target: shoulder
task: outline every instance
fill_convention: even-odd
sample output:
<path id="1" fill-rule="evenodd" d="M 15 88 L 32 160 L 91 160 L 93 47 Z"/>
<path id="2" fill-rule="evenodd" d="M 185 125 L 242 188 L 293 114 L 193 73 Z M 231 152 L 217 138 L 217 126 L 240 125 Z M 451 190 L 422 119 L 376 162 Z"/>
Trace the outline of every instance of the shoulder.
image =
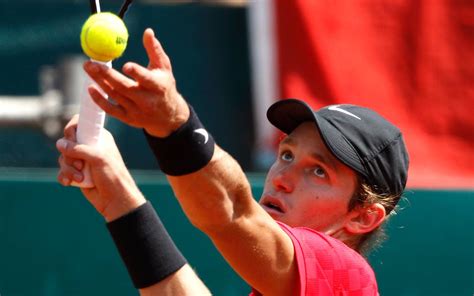
<path id="1" fill-rule="evenodd" d="M 370 267 L 364 257 L 341 241 L 323 233 L 304 227 L 291 227 L 283 223 L 277 222 L 279 225 L 291 238 L 295 248 L 299 247 L 306 251 L 311 250 L 311 252 L 318 254 L 318 253 L 323 252 L 321 255 L 328 255 L 332 256 L 336 255 L 341 259 L 346 256 L 348 260 L 355 261 L 370 268 Z M 333 263 L 339 267 L 343 267 L 338 261 Z"/>
<path id="2" fill-rule="evenodd" d="M 277 222 L 282 229 L 289 235 L 291 239 L 299 245 L 304 243 L 307 247 L 316 248 L 320 248 L 324 249 L 331 248 L 340 248 L 343 243 L 321 232 L 316 231 L 310 228 L 304 227 L 291 227 L 281 222 Z"/>
<path id="3" fill-rule="evenodd" d="M 281 228 L 288 234 L 292 241 L 294 246 L 300 279 L 300 295 L 311 295 L 311 291 L 320 291 L 324 290 L 331 294 L 340 291 L 349 291 L 349 289 L 363 290 L 367 292 L 360 295 L 377 295 L 377 286 L 374 272 L 366 260 L 359 253 L 347 246 L 342 242 L 323 233 L 308 228 L 300 227 L 290 227 L 282 223 L 278 223 Z"/>

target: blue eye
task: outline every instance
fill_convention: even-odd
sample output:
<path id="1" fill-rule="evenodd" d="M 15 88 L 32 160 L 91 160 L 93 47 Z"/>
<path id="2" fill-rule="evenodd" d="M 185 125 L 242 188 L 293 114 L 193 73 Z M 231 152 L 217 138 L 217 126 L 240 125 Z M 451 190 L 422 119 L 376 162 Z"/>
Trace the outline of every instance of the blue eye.
<path id="1" fill-rule="evenodd" d="M 293 160 L 293 154 L 288 151 L 283 151 L 285 152 L 281 153 L 280 158 L 284 161 L 288 162 Z"/>
<path id="2" fill-rule="evenodd" d="M 326 177 L 326 173 L 324 169 L 320 167 L 316 167 L 318 168 L 315 168 L 313 172 L 315 176 L 322 178 L 325 178 Z"/>

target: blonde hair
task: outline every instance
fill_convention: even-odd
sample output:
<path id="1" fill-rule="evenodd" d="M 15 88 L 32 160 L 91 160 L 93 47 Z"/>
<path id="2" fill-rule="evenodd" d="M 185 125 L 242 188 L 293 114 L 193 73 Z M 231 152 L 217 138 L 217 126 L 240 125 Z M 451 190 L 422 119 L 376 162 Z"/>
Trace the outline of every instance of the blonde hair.
<path id="1" fill-rule="evenodd" d="M 357 207 L 364 207 L 371 204 L 378 203 L 382 205 L 385 209 L 386 215 L 384 222 L 380 226 L 368 233 L 359 236 L 357 241 L 355 250 L 364 255 L 366 255 L 371 251 L 378 247 L 388 238 L 385 230 L 385 226 L 390 217 L 396 215 L 397 204 L 402 194 L 378 193 L 376 189 L 360 179 L 358 183 L 360 183 L 349 203 L 348 210 L 350 211 Z"/>

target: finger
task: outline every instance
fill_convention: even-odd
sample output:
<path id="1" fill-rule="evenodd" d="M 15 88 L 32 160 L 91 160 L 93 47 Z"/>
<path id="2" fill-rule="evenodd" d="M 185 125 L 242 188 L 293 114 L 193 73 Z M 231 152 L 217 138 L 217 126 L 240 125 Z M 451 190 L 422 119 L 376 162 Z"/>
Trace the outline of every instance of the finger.
<path id="1" fill-rule="evenodd" d="M 89 75 L 105 92 L 107 88 L 112 88 L 116 92 L 123 96 L 128 97 L 133 95 L 134 89 L 136 82 L 129 78 L 112 68 L 107 67 L 93 62 L 88 61 L 84 63 L 84 69 Z M 109 96 L 113 97 L 111 93 Z"/>
<path id="2" fill-rule="evenodd" d="M 126 112 L 125 108 L 121 106 L 118 102 L 115 104 L 108 100 L 95 85 L 91 85 L 88 89 L 90 95 L 93 101 L 103 110 L 108 114 L 119 119 L 123 120 L 126 114 Z"/>
<path id="3" fill-rule="evenodd" d="M 76 113 L 66 125 L 64 129 L 64 134 L 65 138 L 72 141 L 76 141 L 76 134 L 77 126 L 79 115 L 77 114 Z"/>
<path id="4" fill-rule="evenodd" d="M 90 86 L 95 86 L 96 90 L 100 92 L 105 99 L 107 99 L 107 97 L 102 93 L 105 92 L 108 96 L 108 97 L 112 99 L 111 103 L 113 104 L 115 103 L 120 105 L 126 108 L 127 109 L 133 108 L 135 105 L 133 101 L 119 92 L 108 84 L 105 80 L 100 80 L 100 82 L 99 86 L 93 84 Z M 136 90 L 134 94 L 139 90 L 135 87 Z"/>
<path id="5" fill-rule="evenodd" d="M 59 173 L 57 177 L 58 182 L 62 185 L 65 186 L 70 186 L 71 182 L 72 182 L 71 179 L 61 173 Z"/>
<path id="6" fill-rule="evenodd" d="M 171 69 L 171 64 L 169 59 L 160 43 L 156 38 L 152 29 L 150 28 L 145 30 L 143 37 L 143 44 L 147 53 L 149 60 L 149 68 L 156 68 Z"/>
<path id="7" fill-rule="evenodd" d="M 74 160 L 72 164 L 74 168 L 75 168 L 80 171 L 84 168 L 84 161 L 76 159 L 77 160 Z"/>
<path id="8" fill-rule="evenodd" d="M 74 171 L 64 168 L 58 173 L 57 179 L 59 183 L 65 186 L 70 186 L 71 182 L 74 181 L 78 183 L 82 182 L 84 179 L 84 175 L 80 172 Z"/>
<path id="9" fill-rule="evenodd" d="M 73 180 L 79 182 L 81 182 L 84 177 L 83 178 L 83 174 L 81 171 L 77 170 L 73 167 L 68 165 L 64 162 L 64 158 L 63 160 L 60 160 L 60 170 L 59 174 L 61 174 L 63 178 L 68 178 L 66 179 Z"/>
<path id="10" fill-rule="evenodd" d="M 89 163 L 96 163 L 102 161 L 98 155 L 98 150 L 92 147 L 85 145 L 76 143 L 62 138 L 57 141 L 56 144 L 57 149 L 63 154 L 65 158 L 81 159 Z"/>
<path id="11" fill-rule="evenodd" d="M 61 165 L 65 162 L 65 158 L 64 155 L 61 154 L 59 158 L 58 159 L 58 164 Z"/>
<path id="12" fill-rule="evenodd" d="M 60 164 L 63 163 L 69 166 L 73 166 L 74 160 L 74 159 L 69 157 L 65 157 L 62 153 L 59 159 L 59 162 Z"/>
<path id="13" fill-rule="evenodd" d="M 73 167 L 79 171 L 81 171 L 83 169 L 84 165 L 84 161 L 79 159 L 76 159 L 68 157 L 62 156 L 64 157 L 64 161 L 68 166 L 72 166 Z"/>
<path id="14" fill-rule="evenodd" d="M 63 158 L 59 160 L 60 166 L 60 170 L 57 178 L 60 183 L 66 186 L 69 186 L 72 181 L 81 182 L 83 182 L 82 181 L 84 177 L 82 173 L 74 168 L 74 167 L 67 165 L 64 158 Z"/>
<path id="15" fill-rule="evenodd" d="M 58 163 L 61 165 L 63 163 L 69 166 L 71 166 L 80 171 L 83 169 L 84 165 L 84 161 L 80 159 L 78 159 L 67 157 L 62 154 L 61 154 L 59 158 L 58 159 Z"/>
<path id="16" fill-rule="evenodd" d="M 157 91 L 161 92 L 163 88 L 160 83 L 160 80 L 148 69 L 140 65 L 134 63 L 128 62 L 123 67 L 123 72 L 131 77 L 143 87 L 150 90 Z"/>
<path id="17" fill-rule="evenodd" d="M 82 160 L 64 156 L 64 154 L 61 154 L 58 159 L 59 166 L 69 166 L 74 168 L 79 171 L 84 167 L 84 161 L 82 161 Z"/>

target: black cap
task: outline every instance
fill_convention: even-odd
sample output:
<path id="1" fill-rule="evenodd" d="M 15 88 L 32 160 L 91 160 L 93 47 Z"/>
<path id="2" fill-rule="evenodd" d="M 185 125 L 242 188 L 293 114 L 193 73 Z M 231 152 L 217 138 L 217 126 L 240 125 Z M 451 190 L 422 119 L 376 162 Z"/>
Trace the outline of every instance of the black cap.
<path id="1" fill-rule="evenodd" d="M 318 128 L 327 147 L 338 159 L 361 175 L 365 181 L 375 189 L 377 193 L 385 193 L 401 195 L 406 185 L 409 159 L 405 144 L 400 130 L 373 110 L 367 108 L 349 104 L 333 105 L 314 111 L 306 102 L 295 99 L 286 99 L 273 104 L 267 111 L 267 117 L 272 124 L 285 133 L 289 134 L 302 123 L 308 121 L 313 121 Z"/>

